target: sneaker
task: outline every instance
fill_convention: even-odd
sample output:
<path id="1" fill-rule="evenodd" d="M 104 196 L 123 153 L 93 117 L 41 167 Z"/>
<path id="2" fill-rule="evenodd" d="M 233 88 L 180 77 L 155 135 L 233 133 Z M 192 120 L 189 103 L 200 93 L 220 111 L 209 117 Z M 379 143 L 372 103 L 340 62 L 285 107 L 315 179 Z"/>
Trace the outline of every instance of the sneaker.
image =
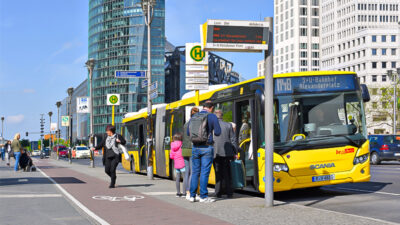
<path id="1" fill-rule="evenodd" d="M 182 194 L 181 193 L 177 193 L 176 196 L 177 198 L 181 197 Z"/>
<path id="2" fill-rule="evenodd" d="M 202 198 L 200 199 L 200 203 L 210 203 L 215 202 L 215 200 L 207 197 L 206 198 Z"/>
<path id="3" fill-rule="evenodd" d="M 190 197 L 189 200 L 192 204 L 193 203 L 196 201 L 194 197 Z"/>
<path id="4" fill-rule="evenodd" d="M 190 194 L 186 194 L 186 200 L 190 200 Z"/>

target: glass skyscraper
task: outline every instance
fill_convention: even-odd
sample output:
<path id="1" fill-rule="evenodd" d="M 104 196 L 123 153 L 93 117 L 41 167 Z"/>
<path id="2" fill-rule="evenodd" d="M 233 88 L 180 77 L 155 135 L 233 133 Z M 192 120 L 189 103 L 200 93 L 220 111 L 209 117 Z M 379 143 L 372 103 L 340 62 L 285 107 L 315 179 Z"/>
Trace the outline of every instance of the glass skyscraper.
<path id="1" fill-rule="evenodd" d="M 137 111 L 142 108 L 147 107 L 147 88 L 141 88 L 141 83 L 142 79 L 127 79 L 115 78 L 115 70 L 147 70 L 147 30 L 141 6 L 141 0 L 89 0 L 89 54 L 88 58 L 94 58 L 96 62 L 93 74 L 93 81 L 94 133 L 104 133 L 106 125 L 111 124 L 111 106 L 107 106 L 106 101 L 107 94 L 116 93 L 121 94 L 120 105 L 115 107 L 115 122 L 119 133 L 123 115 L 128 112 Z M 154 99 L 152 103 L 159 103 L 164 102 L 164 84 L 165 80 L 164 71 L 165 37 L 165 0 L 157 0 L 154 10 L 154 18 L 151 25 L 151 45 L 152 81 L 158 81 L 158 98 Z"/>

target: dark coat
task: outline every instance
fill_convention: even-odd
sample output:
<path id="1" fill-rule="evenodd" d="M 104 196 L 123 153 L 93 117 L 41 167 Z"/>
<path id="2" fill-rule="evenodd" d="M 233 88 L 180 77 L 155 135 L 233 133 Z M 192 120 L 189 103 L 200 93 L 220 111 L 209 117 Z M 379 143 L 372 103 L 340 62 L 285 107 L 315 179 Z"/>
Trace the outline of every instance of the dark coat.
<path id="1" fill-rule="evenodd" d="M 108 149 L 106 146 L 106 140 L 107 136 L 105 136 L 102 140 L 102 141 L 94 148 L 98 150 L 104 148 L 103 159 L 103 165 L 104 163 L 106 158 L 110 158 L 119 157 L 120 159 L 121 155 L 122 154 L 115 154 L 115 153 L 112 149 Z M 116 141 L 116 147 L 118 147 L 118 144 L 126 145 L 126 141 L 122 135 L 118 134 L 116 134 L 116 138 L 120 140 L 120 143 L 117 143 Z M 121 159 L 120 160 L 121 162 Z"/>
<path id="2" fill-rule="evenodd" d="M 216 156 L 225 157 L 232 157 L 236 155 L 237 153 L 237 144 L 236 135 L 234 131 L 233 130 L 232 124 L 227 122 L 222 121 L 222 119 L 219 119 L 219 124 L 221 128 L 221 134 L 218 136 L 214 136 L 214 159 Z"/>

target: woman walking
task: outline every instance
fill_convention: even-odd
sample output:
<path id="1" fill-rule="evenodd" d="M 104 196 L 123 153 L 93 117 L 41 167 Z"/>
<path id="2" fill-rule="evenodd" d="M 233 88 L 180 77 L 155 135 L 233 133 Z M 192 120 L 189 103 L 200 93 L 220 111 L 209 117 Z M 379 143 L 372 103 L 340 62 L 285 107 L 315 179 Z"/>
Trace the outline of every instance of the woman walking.
<path id="1" fill-rule="evenodd" d="M 118 165 L 121 160 L 121 156 L 119 148 L 119 145 L 125 145 L 126 141 L 120 134 L 116 134 L 116 130 L 115 126 L 109 125 L 106 127 L 106 131 L 107 137 L 103 139 L 101 143 L 99 145 L 91 149 L 94 150 L 104 148 L 103 160 L 103 164 L 105 167 L 105 173 L 111 178 L 111 182 L 109 188 L 115 188 L 116 176 L 116 169 Z"/>
<path id="2" fill-rule="evenodd" d="M 17 171 L 18 171 L 19 166 L 19 162 L 21 154 L 20 149 L 21 151 L 21 145 L 19 140 L 20 138 L 20 134 L 18 133 L 16 134 L 15 134 L 14 138 L 11 144 L 11 150 L 13 151 L 15 159 L 15 163 L 14 170 Z"/>
<path id="3" fill-rule="evenodd" d="M 11 142 L 12 141 L 7 141 L 6 145 L 5 146 L 5 154 L 6 162 L 7 166 L 10 166 L 10 158 L 12 153 Z"/>

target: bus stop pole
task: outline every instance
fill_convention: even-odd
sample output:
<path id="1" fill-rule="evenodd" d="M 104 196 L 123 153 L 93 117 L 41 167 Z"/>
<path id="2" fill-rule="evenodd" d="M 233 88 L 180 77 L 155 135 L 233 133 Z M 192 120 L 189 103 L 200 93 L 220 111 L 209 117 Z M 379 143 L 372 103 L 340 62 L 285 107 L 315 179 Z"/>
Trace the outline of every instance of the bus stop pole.
<path id="1" fill-rule="evenodd" d="M 265 53 L 265 58 L 264 56 L 265 64 L 265 80 L 264 78 L 265 86 L 264 84 L 265 90 L 265 207 L 272 207 L 274 199 L 273 184 L 273 170 L 274 136 L 274 130 L 273 123 L 274 119 L 273 112 L 273 17 L 266 17 L 265 21 L 269 23 L 268 45 L 268 49 Z"/>

